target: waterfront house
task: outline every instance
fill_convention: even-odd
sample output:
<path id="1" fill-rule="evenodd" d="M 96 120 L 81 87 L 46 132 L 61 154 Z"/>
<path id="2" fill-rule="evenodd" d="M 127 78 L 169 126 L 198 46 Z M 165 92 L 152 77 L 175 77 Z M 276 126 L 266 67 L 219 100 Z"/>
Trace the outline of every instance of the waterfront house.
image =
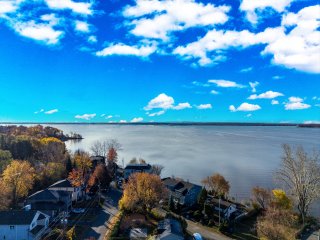
<path id="1" fill-rule="evenodd" d="M 48 230 L 49 216 L 39 211 L 23 211 L 11 210 L 9 211 L 0 211 L 0 239 L 9 240 L 35 240 L 40 239 L 43 234 Z"/>
<path id="2" fill-rule="evenodd" d="M 50 190 L 61 191 L 65 191 L 70 192 L 72 197 L 72 201 L 77 201 L 83 198 L 85 194 L 82 187 L 76 187 L 72 186 L 71 181 L 67 179 L 63 179 L 51 185 L 48 189 Z"/>
<path id="3" fill-rule="evenodd" d="M 183 230 L 181 225 L 179 221 L 178 221 L 174 219 L 168 218 L 161 221 L 158 223 L 157 234 L 156 240 L 184 240 Z"/>
<path id="4" fill-rule="evenodd" d="M 142 172 L 149 173 L 151 172 L 152 168 L 150 164 L 146 164 L 142 163 L 144 164 L 129 164 L 125 167 L 124 172 L 124 179 L 127 180 L 128 180 L 131 174 Z"/>
<path id="5" fill-rule="evenodd" d="M 198 196 L 200 193 L 202 189 L 202 187 L 198 185 L 175 178 L 169 178 L 171 177 L 162 179 L 162 181 L 166 187 L 169 191 L 169 200 L 173 200 L 174 204 L 179 204 L 183 206 L 191 206 L 197 203 Z"/>
<path id="6" fill-rule="evenodd" d="M 220 211 L 221 217 L 222 217 L 227 220 L 229 220 L 233 213 L 234 213 L 237 211 L 238 211 L 236 204 L 228 201 L 226 201 L 222 199 L 219 200 L 218 198 L 212 198 L 210 202 L 211 205 L 212 203 L 213 210 L 219 213 Z"/>
<path id="7" fill-rule="evenodd" d="M 72 194 L 68 191 L 60 191 L 54 190 L 46 189 L 37 192 L 31 195 L 27 198 L 24 205 L 32 210 L 38 210 L 45 213 L 50 216 L 53 217 L 63 213 L 69 213 L 71 209 L 72 199 Z"/>

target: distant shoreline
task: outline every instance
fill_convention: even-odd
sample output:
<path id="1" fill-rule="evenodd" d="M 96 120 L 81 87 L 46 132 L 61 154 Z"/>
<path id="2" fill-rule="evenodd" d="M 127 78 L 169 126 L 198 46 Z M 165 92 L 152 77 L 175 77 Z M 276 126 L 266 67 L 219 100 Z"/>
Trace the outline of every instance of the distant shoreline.
<path id="1" fill-rule="evenodd" d="M 82 122 L 0 122 L 1 125 L 10 124 L 22 125 L 27 124 L 32 124 L 59 125 L 148 125 L 171 126 L 285 126 L 313 128 L 320 128 L 320 124 L 312 124 L 290 123 L 255 123 L 233 122 L 151 122 L 129 123 L 118 123 L 96 122 L 92 122 L 88 123 Z"/>

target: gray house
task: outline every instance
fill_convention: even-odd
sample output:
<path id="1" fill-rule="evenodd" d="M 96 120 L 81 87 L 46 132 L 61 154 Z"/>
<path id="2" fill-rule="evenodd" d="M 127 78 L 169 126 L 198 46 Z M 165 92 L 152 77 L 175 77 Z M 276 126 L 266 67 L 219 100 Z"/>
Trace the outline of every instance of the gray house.
<path id="1" fill-rule="evenodd" d="M 69 212 L 71 209 L 72 199 L 72 195 L 70 192 L 66 191 L 62 191 L 46 189 L 37 192 L 31 195 L 27 198 L 25 202 L 25 206 L 28 206 L 29 209 L 34 210 L 38 210 L 43 212 L 52 217 L 56 216 L 61 213 L 64 212 Z"/>
<path id="2" fill-rule="evenodd" d="M 125 167 L 124 172 L 124 179 L 127 180 L 128 180 L 131 174 L 142 172 L 150 173 L 152 169 L 152 168 L 150 164 L 129 164 Z"/>
<path id="3" fill-rule="evenodd" d="M 169 218 L 163 220 L 158 223 L 158 228 L 157 230 L 158 234 L 156 238 L 156 240 L 184 240 L 183 231 L 180 222 L 174 219 Z"/>
<path id="4" fill-rule="evenodd" d="M 0 239 L 11 240 L 33 240 L 40 239 L 43 234 L 48 230 L 49 216 L 39 211 L 18 211 L 12 210 L 10 211 L 0 211 Z"/>
<path id="5" fill-rule="evenodd" d="M 161 179 L 166 187 L 169 191 L 169 199 L 172 199 L 176 204 L 178 203 L 184 206 L 191 206 L 195 204 L 196 204 L 198 196 L 200 193 L 202 189 L 202 187 L 198 185 L 188 182 L 184 181 L 180 179 L 172 178 L 167 178 Z"/>

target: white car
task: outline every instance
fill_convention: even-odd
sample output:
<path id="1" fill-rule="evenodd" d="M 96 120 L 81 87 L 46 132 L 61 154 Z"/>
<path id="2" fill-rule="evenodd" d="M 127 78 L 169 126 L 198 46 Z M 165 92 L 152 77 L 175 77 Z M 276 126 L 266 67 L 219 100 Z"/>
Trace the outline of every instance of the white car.
<path id="1" fill-rule="evenodd" d="M 79 214 L 80 213 L 84 213 L 85 211 L 85 209 L 81 208 L 75 208 L 71 210 L 73 211 L 71 212 Z"/>
<path id="2" fill-rule="evenodd" d="M 203 240 L 202 236 L 198 233 L 194 233 L 193 236 L 193 240 Z"/>

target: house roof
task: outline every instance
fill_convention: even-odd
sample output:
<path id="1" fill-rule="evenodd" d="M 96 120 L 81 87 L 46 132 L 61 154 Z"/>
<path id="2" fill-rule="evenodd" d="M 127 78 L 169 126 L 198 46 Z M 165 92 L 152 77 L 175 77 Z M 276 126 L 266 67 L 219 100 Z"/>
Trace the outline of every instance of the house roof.
<path id="1" fill-rule="evenodd" d="M 68 179 L 65 179 L 61 180 L 51 185 L 49 188 L 55 187 L 60 188 L 66 188 L 73 187 L 71 183 Z"/>
<path id="2" fill-rule="evenodd" d="M 37 225 L 37 226 L 33 228 L 30 232 L 35 236 L 45 227 L 41 225 Z"/>
<path id="3" fill-rule="evenodd" d="M 71 194 L 66 191 L 57 190 L 45 189 L 46 190 L 41 190 L 33 194 L 28 197 L 28 200 L 47 201 L 57 201 L 61 199 L 59 198 L 66 197 L 71 196 L 69 195 Z"/>
<path id="4" fill-rule="evenodd" d="M 220 202 L 220 208 L 223 209 L 229 208 L 231 205 L 235 205 L 236 206 L 234 203 L 221 199 Z M 217 208 L 219 205 L 219 199 L 217 198 L 212 198 L 211 201 L 211 203 L 215 205 Z"/>
<path id="5" fill-rule="evenodd" d="M 170 187 L 169 188 L 174 190 L 176 195 L 179 196 L 183 195 L 184 196 L 194 187 L 199 189 L 199 191 L 200 191 L 202 187 L 198 185 L 188 182 L 184 181 L 180 179 L 172 178 L 168 177 L 170 178 L 166 178 L 162 179 L 162 180 L 166 187 Z"/>
<path id="6" fill-rule="evenodd" d="M 128 164 L 125 168 L 125 170 L 147 170 L 151 169 L 151 165 L 149 164 Z"/>
<path id="7" fill-rule="evenodd" d="M 37 211 L 31 211 L 33 210 L 28 211 L 16 210 L 11 210 L 9 211 L 0 211 L 0 225 L 30 225 Z"/>
<path id="8" fill-rule="evenodd" d="M 158 232 L 160 233 L 158 236 L 159 239 L 165 238 L 168 236 L 173 234 L 177 236 L 176 240 L 177 239 L 183 239 L 183 232 L 182 227 L 179 221 L 176 220 L 171 218 L 167 218 L 162 221 L 161 220 L 158 224 Z"/>
<path id="9" fill-rule="evenodd" d="M 105 161 L 105 157 L 101 156 L 91 156 L 90 159 L 92 161 L 103 161 L 104 162 Z"/>
<path id="10" fill-rule="evenodd" d="M 45 211 L 43 212 L 49 211 L 49 212 L 54 210 L 59 211 L 63 211 L 67 209 L 67 207 L 66 203 L 62 202 L 55 203 L 47 202 L 38 202 L 34 203 L 30 203 L 31 207 L 32 210 L 36 210 Z"/>

